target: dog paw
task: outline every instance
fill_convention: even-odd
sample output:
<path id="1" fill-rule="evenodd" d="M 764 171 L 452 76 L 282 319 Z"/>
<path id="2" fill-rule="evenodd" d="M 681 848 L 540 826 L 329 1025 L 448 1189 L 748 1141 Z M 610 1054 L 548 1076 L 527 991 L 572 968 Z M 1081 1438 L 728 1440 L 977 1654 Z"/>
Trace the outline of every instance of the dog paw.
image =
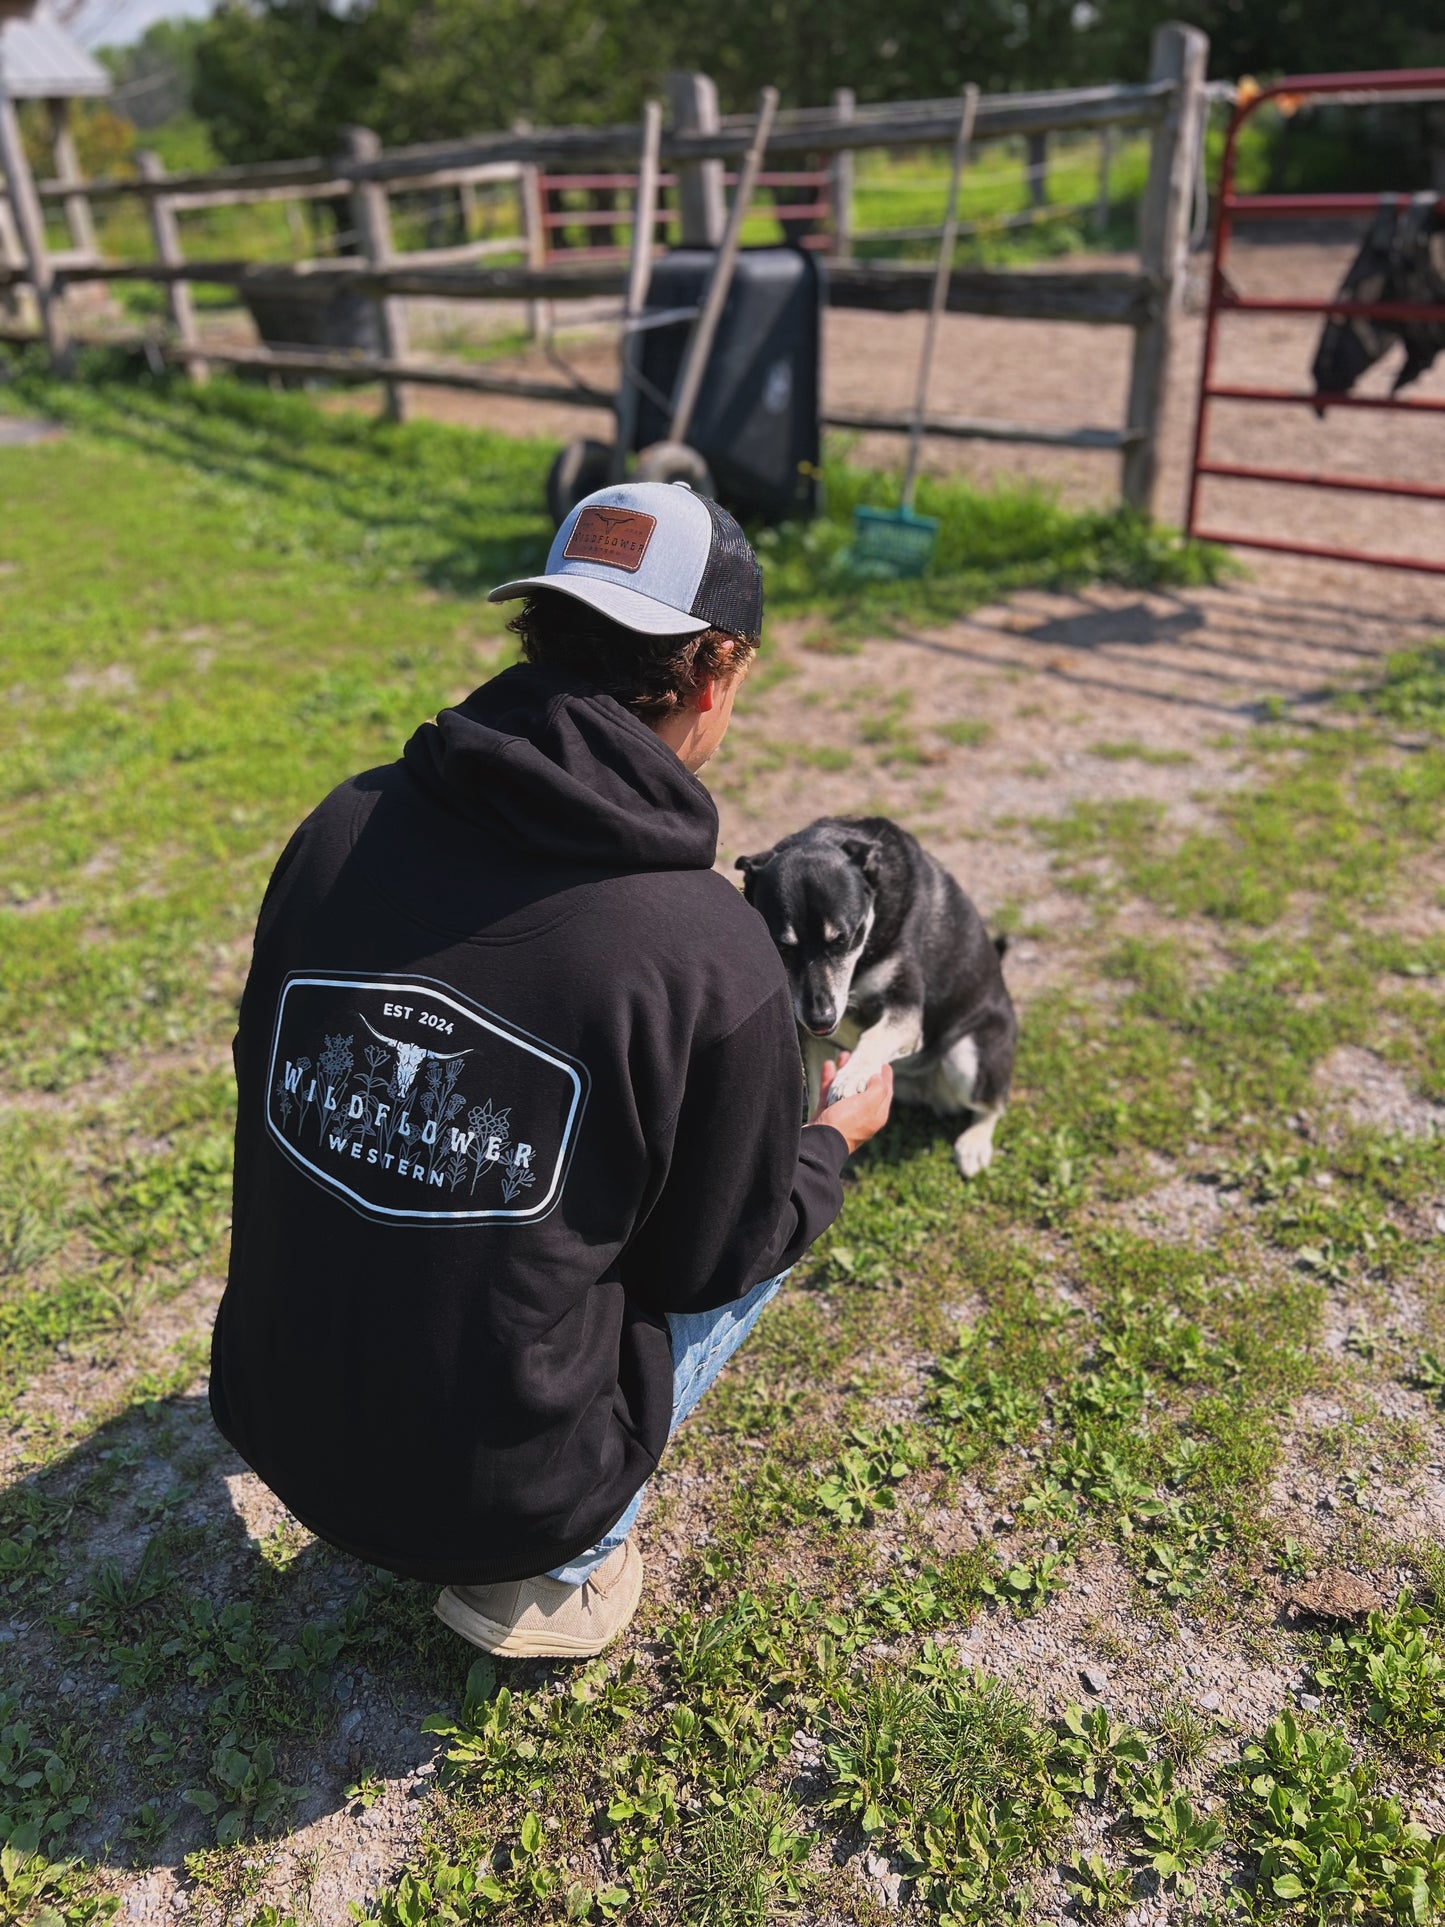
<path id="1" fill-rule="evenodd" d="M 829 1089 L 828 1100 L 829 1106 L 845 1098 L 860 1094 L 866 1087 L 870 1079 L 877 1074 L 877 1067 L 866 1065 L 856 1066 L 851 1062 L 837 1072 Z"/>
<path id="2" fill-rule="evenodd" d="M 954 1144 L 955 1162 L 963 1178 L 974 1178 L 991 1165 L 993 1154 L 992 1125 L 985 1127 L 973 1127 L 961 1134 Z"/>

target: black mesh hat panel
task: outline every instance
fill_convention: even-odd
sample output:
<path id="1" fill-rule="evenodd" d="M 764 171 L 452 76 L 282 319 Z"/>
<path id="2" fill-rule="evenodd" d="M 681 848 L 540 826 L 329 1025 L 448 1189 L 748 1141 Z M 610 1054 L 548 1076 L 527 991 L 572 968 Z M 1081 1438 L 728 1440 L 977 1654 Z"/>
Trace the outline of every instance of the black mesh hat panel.
<path id="1" fill-rule="evenodd" d="M 760 564 L 740 525 L 728 511 L 711 498 L 701 497 L 712 519 L 712 545 L 690 612 L 695 616 L 706 620 L 714 627 L 730 634 L 755 638 L 761 633 L 763 614 L 763 584 Z"/>

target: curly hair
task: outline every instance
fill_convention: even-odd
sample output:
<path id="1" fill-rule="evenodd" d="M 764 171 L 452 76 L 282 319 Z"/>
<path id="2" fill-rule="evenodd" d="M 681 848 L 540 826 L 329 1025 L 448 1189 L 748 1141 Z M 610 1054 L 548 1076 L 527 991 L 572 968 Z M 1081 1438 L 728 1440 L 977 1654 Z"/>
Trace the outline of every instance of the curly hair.
<path id="1" fill-rule="evenodd" d="M 710 679 L 728 680 L 748 665 L 759 644 L 757 636 L 737 636 L 712 628 L 693 636 L 650 636 L 621 626 L 577 599 L 547 590 L 528 596 L 520 612 L 506 626 L 519 640 L 526 661 L 567 671 L 582 677 L 646 720 L 662 717 L 684 706 L 691 692 Z"/>

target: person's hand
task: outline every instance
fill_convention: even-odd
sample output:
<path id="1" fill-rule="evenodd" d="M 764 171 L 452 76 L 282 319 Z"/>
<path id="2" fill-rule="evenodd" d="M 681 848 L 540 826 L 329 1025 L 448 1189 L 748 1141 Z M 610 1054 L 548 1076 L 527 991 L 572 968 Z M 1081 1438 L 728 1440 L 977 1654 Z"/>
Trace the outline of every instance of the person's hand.
<path id="1" fill-rule="evenodd" d="M 821 1075 L 821 1093 L 819 1109 L 809 1123 L 825 1123 L 836 1129 L 844 1137 L 851 1155 L 876 1134 L 887 1121 L 891 1107 L 894 1083 L 892 1065 L 886 1065 L 870 1079 L 863 1090 L 829 1105 L 829 1094 L 838 1070 L 848 1061 L 849 1053 L 843 1052 L 836 1062 L 831 1060 L 824 1064 Z"/>

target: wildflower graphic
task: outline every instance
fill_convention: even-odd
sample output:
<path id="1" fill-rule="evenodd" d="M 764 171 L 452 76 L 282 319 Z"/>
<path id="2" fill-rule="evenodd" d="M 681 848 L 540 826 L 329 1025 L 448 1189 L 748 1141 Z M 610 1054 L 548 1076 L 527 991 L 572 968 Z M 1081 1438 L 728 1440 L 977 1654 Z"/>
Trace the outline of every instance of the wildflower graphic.
<path id="1" fill-rule="evenodd" d="M 502 1192 L 504 1201 L 510 1202 L 524 1189 L 535 1184 L 535 1174 L 530 1165 L 530 1147 L 519 1145 L 511 1149 L 503 1167 L 504 1177 Z"/>
<path id="2" fill-rule="evenodd" d="M 437 1127 L 428 1165 L 429 1173 L 440 1164 L 446 1166 L 462 1158 L 463 1154 L 456 1148 L 439 1158 L 438 1151 L 442 1127 L 449 1124 L 463 1107 L 466 1099 L 454 1090 L 462 1067 L 455 1061 L 445 1062 L 434 1057 L 427 1063 L 425 1075 L 426 1086 L 420 1098 L 420 1107 L 425 1118 Z M 454 1190 L 461 1177 L 459 1172 L 451 1178 L 450 1188 Z"/>
<path id="3" fill-rule="evenodd" d="M 505 1157 L 509 1148 L 510 1128 L 510 1107 L 496 1111 L 489 1098 L 484 1105 L 474 1107 L 467 1113 L 471 1140 L 467 1154 L 472 1173 L 469 1195 L 475 1194 L 479 1180 Z"/>
<path id="4" fill-rule="evenodd" d="M 498 1173 L 503 1202 L 510 1202 L 535 1183 L 531 1146 L 511 1142 L 511 1106 L 498 1107 L 491 1098 L 469 1107 L 460 1086 L 466 1053 L 426 1055 L 416 1067 L 378 1043 L 364 1045 L 360 1065 L 354 1057 L 355 1034 L 326 1034 L 319 1053 L 283 1059 L 273 1089 L 282 1133 L 299 1143 L 304 1132 L 332 1154 L 449 1194 L 464 1187 L 470 1198 L 489 1175 Z M 455 1122 L 466 1111 L 464 1126 Z"/>
<path id="5" fill-rule="evenodd" d="M 326 1036 L 325 1047 L 318 1056 L 318 1079 L 324 1081 L 325 1089 L 322 1096 L 323 1108 L 326 1102 L 325 1091 L 338 1092 L 345 1086 L 353 1068 L 352 1037 Z M 328 1113 L 324 1107 L 317 1117 L 317 1142 L 322 1142 L 326 1133 Z"/>
<path id="6" fill-rule="evenodd" d="M 314 1180 L 341 1193 L 353 1207 L 385 1219 L 432 1219 L 456 1222 L 540 1217 L 556 1202 L 588 1088 L 584 1067 L 438 986 L 317 976 L 289 978 L 278 1003 L 266 1121 L 274 1139 Z"/>

